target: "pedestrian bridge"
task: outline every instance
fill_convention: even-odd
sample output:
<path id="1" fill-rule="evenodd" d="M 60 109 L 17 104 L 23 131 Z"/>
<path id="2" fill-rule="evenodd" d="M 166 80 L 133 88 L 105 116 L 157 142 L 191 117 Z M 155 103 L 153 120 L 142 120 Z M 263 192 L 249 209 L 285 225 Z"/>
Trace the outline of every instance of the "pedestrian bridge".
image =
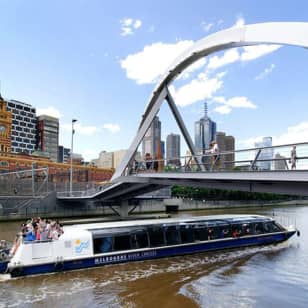
<path id="1" fill-rule="evenodd" d="M 298 144 L 297 161 L 296 170 L 290 170 L 290 150 L 293 145 L 284 145 L 277 147 L 280 151 L 275 153 L 275 147 L 252 149 L 227 153 L 220 153 L 218 161 L 209 154 L 198 155 L 187 129 L 169 89 L 171 82 L 189 66 L 200 59 L 219 51 L 236 47 L 251 46 L 261 44 L 270 44 L 287 45 L 308 48 L 308 23 L 302 22 L 272 22 L 235 27 L 215 33 L 198 41 L 178 58 L 161 77 L 150 97 L 136 135 L 120 165 L 112 177 L 111 183 L 90 194 L 86 191 L 80 192 L 58 193 L 58 199 L 65 200 L 100 199 L 105 200 L 126 200 L 134 196 L 169 185 L 186 185 L 202 187 L 240 190 L 260 192 L 272 192 L 288 194 L 308 195 L 308 174 L 306 144 Z M 135 156 L 142 141 L 153 120 L 159 111 L 163 102 L 167 102 L 183 136 L 191 155 L 185 158 L 176 158 L 171 161 L 136 161 Z"/>
<path id="2" fill-rule="evenodd" d="M 96 190 L 66 192 L 58 193 L 58 199 L 76 201 L 93 199 L 106 200 L 126 200 L 161 188 L 166 186 L 177 185 L 208 188 L 254 192 L 268 192 L 282 194 L 299 195 L 308 196 L 308 143 L 296 143 L 297 157 L 295 165 L 296 170 L 291 170 L 291 159 L 290 152 L 294 144 L 257 148 L 220 153 L 218 158 L 211 154 L 207 154 L 200 157 L 187 156 L 165 160 L 149 160 L 136 162 L 132 169 L 128 170 L 126 175 L 121 176 L 106 184 L 98 186 Z M 197 164 L 198 159 L 203 163 L 202 168 Z"/>

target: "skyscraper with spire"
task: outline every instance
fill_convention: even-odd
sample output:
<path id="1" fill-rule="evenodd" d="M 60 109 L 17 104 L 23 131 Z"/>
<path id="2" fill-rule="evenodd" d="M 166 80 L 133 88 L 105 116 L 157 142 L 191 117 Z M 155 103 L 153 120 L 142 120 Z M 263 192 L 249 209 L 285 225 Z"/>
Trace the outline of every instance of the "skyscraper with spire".
<path id="1" fill-rule="evenodd" d="M 208 109 L 207 102 L 204 102 L 204 115 L 200 120 L 195 122 L 195 147 L 198 154 L 201 154 L 205 152 L 205 150 L 209 149 L 210 144 L 214 139 L 215 141 L 216 133 L 216 122 L 213 121 L 209 118 L 208 113 Z"/>

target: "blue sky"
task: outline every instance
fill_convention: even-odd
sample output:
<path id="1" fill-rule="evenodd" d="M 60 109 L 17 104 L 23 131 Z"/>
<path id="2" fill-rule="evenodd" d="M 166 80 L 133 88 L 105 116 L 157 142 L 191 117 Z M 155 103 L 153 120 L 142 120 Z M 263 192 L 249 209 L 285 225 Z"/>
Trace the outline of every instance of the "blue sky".
<path id="1" fill-rule="evenodd" d="M 148 99 L 159 76 L 181 51 L 190 46 L 197 40 L 217 31 L 237 25 L 273 21 L 308 21 L 308 1 L 218 1 L 159 1 L 112 1 L 80 0 L 68 1 L 56 0 L 36 1 L 0 0 L 0 76 L 2 97 L 24 101 L 35 106 L 38 112 L 59 116 L 61 128 L 60 143 L 70 147 L 70 125 L 72 117 L 78 119 L 76 130 L 74 150 L 88 159 L 96 158 L 101 150 L 127 149 L 135 134 Z M 253 145 L 254 141 L 263 136 L 273 136 L 275 144 L 307 141 L 308 127 L 307 50 L 294 47 L 262 46 L 258 49 L 234 49 L 218 53 L 200 62 L 173 84 L 171 88 L 185 122 L 193 136 L 193 124 L 202 114 L 204 100 L 208 100 L 210 117 L 217 122 L 219 130 L 235 136 L 238 148 Z M 163 137 L 172 132 L 179 132 L 167 106 L 162 106 L 159 115 L 162 121 Z"/>

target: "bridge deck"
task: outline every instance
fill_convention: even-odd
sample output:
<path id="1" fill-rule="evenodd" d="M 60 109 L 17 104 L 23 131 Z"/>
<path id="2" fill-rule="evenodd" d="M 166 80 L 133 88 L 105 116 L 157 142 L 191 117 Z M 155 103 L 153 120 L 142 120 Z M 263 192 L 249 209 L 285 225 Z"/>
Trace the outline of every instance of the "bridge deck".
<path id="1" fill-rule="evenodd" d="M 257 192 L 268 192 L 295 195 L 308 195 L 308 171 L 304 170 L 298 170 L 296 171 L 278 171 L 234 172 L 207 172 L 197 173 L 189 172 L 183 173 L 179 172 L 173 173 L 142 173 L 135 175 L 119 177 L 109 186 L 90 195 L 81 195 L 77 196 L 63 195 L 58 195 L 58 199 L 63 200 L 72 200 L 100 199 L 105 200 L 122 199 L 126 199 L 140 195 L 148 192 L 153 191 L 165 186 L 176 185 L 182 185 L 196 187 L 223 189 Z"/>

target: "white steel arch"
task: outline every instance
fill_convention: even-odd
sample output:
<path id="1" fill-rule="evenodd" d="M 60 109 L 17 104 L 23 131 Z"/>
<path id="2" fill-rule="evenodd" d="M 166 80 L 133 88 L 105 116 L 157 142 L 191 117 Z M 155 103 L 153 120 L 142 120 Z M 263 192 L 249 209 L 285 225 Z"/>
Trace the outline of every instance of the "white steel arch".
<path id="1" fill-rule="evenodd" d="M 290 45 L 308 48 L 308 22 L 270 22 L 266 23 L 247 25 L 238 28 L 233 27 L 213 34 L 198 41 L 188 49 L 179 57 L 175 61 L 161 77 L 154 90 L 149 100 L 145 110 L 136 136 L 121 163 L 112 178 L 113 180 L 124 174 L 132 159 L 147 130 L 151 124 L 163 101 L 166 99 L 170 106 L 173 113 L 188 145 L 192 154 L 195 154 L 194 146 L 182 119 L 168 90 L 168 85 L 184 70 L 193 63 L 204 57 L 221 50 L 237 47 L 266 44 Z"/>

